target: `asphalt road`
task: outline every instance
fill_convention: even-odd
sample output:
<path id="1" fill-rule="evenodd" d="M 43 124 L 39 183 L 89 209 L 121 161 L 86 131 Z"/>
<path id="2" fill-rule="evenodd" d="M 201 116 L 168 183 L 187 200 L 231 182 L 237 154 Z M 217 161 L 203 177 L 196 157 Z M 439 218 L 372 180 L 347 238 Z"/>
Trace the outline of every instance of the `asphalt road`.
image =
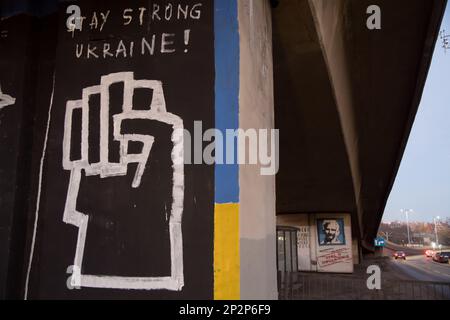
<path id="1" fill-rule="evenodd" d="M 411 279 L 422 281 L 445 282 L 450 283 L 450 263 L 445 263 L 447 264 L 435 262 L 430 258 L 426 258 L 424 254 L 419 256 L 408 256 L 406 260 L 400 259 L 397 260 L 393 259 L 391 261 L 392 266 L 400 272 L 406 276 Z"/>

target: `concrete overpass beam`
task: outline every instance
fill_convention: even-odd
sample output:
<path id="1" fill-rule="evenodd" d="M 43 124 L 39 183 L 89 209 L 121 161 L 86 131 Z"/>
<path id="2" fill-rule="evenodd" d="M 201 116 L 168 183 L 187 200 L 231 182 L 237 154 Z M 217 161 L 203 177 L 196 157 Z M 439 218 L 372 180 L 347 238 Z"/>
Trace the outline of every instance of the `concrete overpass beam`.
<path id="1" fill-rule="evenodd" d="M 357 122 L 351 82 L 351 69 L 345 44 L 345 40 L 347 35 L 346 14 L 347 0 L 337 0 L 333 1 L 321 0 L 308 0 L 315 23 L 316 29 L 324 58 L 326 63 L 340 121 L 347 153 L 348 155 L 354 189 L 358 218 L 357 224 L 362 231 L 362 218 L 363 205 L 361 199 L 362 181 L 359 154 L 359 139 L 357 127 Z"/>

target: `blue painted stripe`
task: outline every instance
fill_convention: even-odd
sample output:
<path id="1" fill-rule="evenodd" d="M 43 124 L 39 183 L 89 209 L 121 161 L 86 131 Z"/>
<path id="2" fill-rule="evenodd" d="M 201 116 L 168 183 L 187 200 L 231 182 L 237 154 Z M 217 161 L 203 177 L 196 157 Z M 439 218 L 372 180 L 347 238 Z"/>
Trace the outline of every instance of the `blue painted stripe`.
<path id="1" fill-rule="evenodd" d="M 226 129 L 237 129 L 239 126 L 239 41 L 237 0 L 215 0 L 214 6 L 215 14 L 214 20 L 215 28 L 215 67 L 216 71 L 215 82 L 215 118 L 216 128 L 220 130 L 225 135 Z M 215 203 L 239 203 L 239 167 L 236 160 L 234 165 L 222 164 L 224 165 L 216 164 L 215 169 Z M 235 147 L 234 154 L 237 159 L 237 143 L 235 143 Z M 226 159 L 226 153 L 224 150 L 224 159 Z"/>

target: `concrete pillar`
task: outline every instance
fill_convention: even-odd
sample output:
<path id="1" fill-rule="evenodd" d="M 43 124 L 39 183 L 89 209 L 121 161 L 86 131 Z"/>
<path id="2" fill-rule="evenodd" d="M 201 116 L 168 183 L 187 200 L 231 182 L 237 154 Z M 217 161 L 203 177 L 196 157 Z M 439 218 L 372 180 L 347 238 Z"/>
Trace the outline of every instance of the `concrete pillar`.
<path id="1" fill-rule="evenodd" d="M 259 166 L 240 165 L 240 223 L 241 299 L 277 299 L 276 264 L 276 236 L 275 191 L 275 176 L 261 176 Z M 239 125 L 243 129 L 253 128 L 258 129 L 274 129 L 273 67 L 272 62 L 272 37 L 271 10 L 269 1 L 251 0 L 239 0 L 240 64 L 240 93 L 239 97 L 240 109 Z"/>

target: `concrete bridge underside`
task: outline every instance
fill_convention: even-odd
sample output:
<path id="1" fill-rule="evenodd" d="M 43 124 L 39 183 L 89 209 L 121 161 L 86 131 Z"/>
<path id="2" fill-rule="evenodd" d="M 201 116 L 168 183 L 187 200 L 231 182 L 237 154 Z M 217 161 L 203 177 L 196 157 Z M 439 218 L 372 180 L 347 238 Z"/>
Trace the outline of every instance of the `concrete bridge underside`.
<path id="1" fill-rule="evenodd" d="M 297 0 L 293 1 L 281 1 L 273 11 L 273 25 L 276 127 L 280 129 L 280 169 L 277 179 L 277 214 L 351 212 L 353 231 L 364 249 L 371 250 L 387 200 L 398 170 L 420 101 L 446 4 L 444 0 L 332 0 Z M 369 6 L 375 4 L 381 8 L 382 30 L 368 30 L 366 22 L 369 15 L 365 12 Z"/>

